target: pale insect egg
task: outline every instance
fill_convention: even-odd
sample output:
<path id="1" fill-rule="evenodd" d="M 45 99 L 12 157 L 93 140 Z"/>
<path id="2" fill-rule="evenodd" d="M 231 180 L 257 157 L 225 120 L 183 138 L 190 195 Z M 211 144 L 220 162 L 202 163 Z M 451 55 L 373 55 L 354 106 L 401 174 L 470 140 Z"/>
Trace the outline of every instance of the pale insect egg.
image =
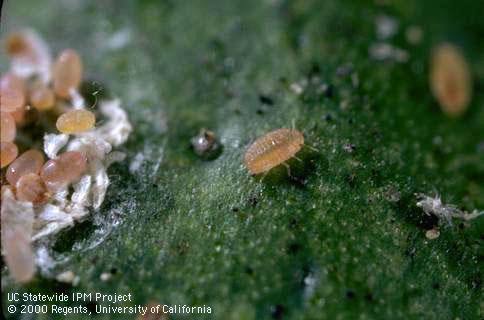
<path id="1" fill-rule="evenodd" d="M 0 110 L 6 112 L 12 112 L 24 106 L 26 101 L 25 96 L 25 85 L 23 80 L 12 73 L 7 73 L 1 77 L 0 82 Z"/>
<path id="2" fill-rule="evenodd" d="M 1 125 L 0 123 L 1 134 L 0 138 L 1 137 L 0 141 L 4 141 L 11 142 L 15 139 L 16 133 L 16 127 L 15 120 L 11 114 L 6 112 L 2 112 L 1 111 L 0 116 Z"/>
<path id="3" fill-rule="evenodd" d="M 257 174 L 264 173 L 292 158 L 299 152 L 304 144 L 304 137 L 302 133 L 294 129 L 281 128 L 266 134 L 258 139 L 250 145 L 245 154 L 244 162 L 251 174 Z"/>
<path id="4" fill-rule="evenodd" d="M 47 110 L 52 109 L 55 103 L 55 96 L 53 90 L 43 85 L 38 85 L 31 89 L 30 96 L 30 102 L 34 108 L 35 108 L 39 111 L 43 111 Z"/>
<path id="5" fill-rule="evenodd" d="M 14 119 L 17 126 L 17 127 L 22 126 L 27 122 L 26 115 L 27 110 L 26 107 L 21 107 L 10 113 Z"/>
<path id="6" fill-rule="evenodd" d="M 16 185 L 17 181 L 24 175 L 31 173 L 38 174 L 44 162 L 44 156 L 40 151 L 33 149 L 27 151 L 22 154 L 9 165 L 6 172 L 6 178 L 8 182 L 12 185 Z"/>
<path id="7" fill-rule="evenodd" d="M 53 77 L 54 91 L 58 96 L 66 99 L 70 99 L 70 93 L 71 89 L 77 89 L 81 83 L 82 75 L 82 63 L 80 57 L 76 51 L 72 49 L 66 49 L 60 53 L 56 61 L 54 66 Z"/>
<path id="8" fill-rule="evenodd" d="M 46 184 L 48 189 L 52 191 L 55 191 L 79 179 L 82 174 L 86 169 L 87 163 L 87 159 L 85 155 L 80 152 L 74 151 L 69 151 L 64 153 L 63 153 L 56 159 L 50 160 L 45 163 L 40 172 L 40 175 Z"/>
<path id="9" fill-rule="evenodd" d="M 11 163 L 17 157 L 18 153 L 18 149 L 16 145 L 14 143 L 5 141 L 1 141 L 0 144 L 0 158 L 1 168 L 3 168 Z"/>
<path id="10" fill-rule="evenodd" d="M 90 111 L 82 109 L 77 110 L 72 110 L 67 112 L 63 114 L 57 119 L 56 126 L 59 131 L 63 133 L 70 134 L 80 133 L 89 130 L 93 128 L 95 124 L 95 115 Z"/>
<path id="11" fill-rule="evenodd" d="M 21 201 L 31 202 L 32 204 L 37 205 L 43 204 L 47 202 L 50 196 L 46 185 L 40 176 L 34 173 L 30 173 L 20 177 L 16 184 L 16 195 L 18 200 Z"/>

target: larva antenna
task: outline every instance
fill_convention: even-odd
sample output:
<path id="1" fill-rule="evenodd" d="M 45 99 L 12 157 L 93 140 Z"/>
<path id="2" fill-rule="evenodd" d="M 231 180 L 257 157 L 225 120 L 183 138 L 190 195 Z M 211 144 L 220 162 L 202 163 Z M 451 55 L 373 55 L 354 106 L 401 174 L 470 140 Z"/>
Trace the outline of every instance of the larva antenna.
<path id="1" fill-rule="evenodd" d="M 288 176 L 291 177 L 292 177 L 290 167 L 287 163 L 283 162 L 282 165 L 284 165 L 287 171 Z"/>

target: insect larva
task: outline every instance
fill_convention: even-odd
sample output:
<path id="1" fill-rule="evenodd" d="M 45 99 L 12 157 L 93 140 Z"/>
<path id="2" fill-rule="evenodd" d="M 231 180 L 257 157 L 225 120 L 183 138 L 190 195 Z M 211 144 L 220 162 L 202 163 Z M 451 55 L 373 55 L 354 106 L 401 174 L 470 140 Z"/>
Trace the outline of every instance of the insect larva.
<path id="1" fill-rule="evenodd" d="M 458 116 L 465 112 L 471 99 L 471 95 L 472 81 L 470 71 L 462 52 L 455 46 L 451 44 L 441 44 L 434 49 L 431 56 L 430 75 L 430 85 L 433 94 L 438 101 L 443 112 L 449 116 L 454 117 Z"/>
<path id="2" fill-rule="evenodd" d="M 281 128 L 266 134 L 253 142 L 246 152 L 244 162 L 250 173 L 255 175 L 256 174 L 264 173 L 292 158 L 299 152 L 304 144 L 304 137 L 302 133 L 295 129 Z"/>

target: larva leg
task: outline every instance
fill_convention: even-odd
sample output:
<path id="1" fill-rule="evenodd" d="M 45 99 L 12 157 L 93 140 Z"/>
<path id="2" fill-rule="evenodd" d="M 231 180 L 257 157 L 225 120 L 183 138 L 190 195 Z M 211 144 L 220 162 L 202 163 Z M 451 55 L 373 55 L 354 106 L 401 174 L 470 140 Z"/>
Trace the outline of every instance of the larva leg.
<path id="1" fill-rule="evenodd" d="M 309 145 L 304 144 L 303 146 L 308 148 L 315 152 L 319 153 L 321 152 L 317 149 Z"/>
<path id="2" fill-rule="evenodd" d="M 282 164 L 285 166 L 289 177 L 292 177 L 290 169 L 290 167 L 287 163 L 283 162 Z"/>
<path id="3" fill-rule="evenodd" d="M 268 175 L 269 171 L 266 171 L 263 175 L 260 181 L 260 182 L 264 182 L 263 181 L 267 175 Z"/>

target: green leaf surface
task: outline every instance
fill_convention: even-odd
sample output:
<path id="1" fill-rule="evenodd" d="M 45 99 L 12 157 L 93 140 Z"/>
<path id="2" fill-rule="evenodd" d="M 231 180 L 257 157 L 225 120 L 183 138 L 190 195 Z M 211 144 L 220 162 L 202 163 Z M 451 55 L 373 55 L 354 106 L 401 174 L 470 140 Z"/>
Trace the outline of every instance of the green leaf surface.
<path id="1" fill-rule="evenodd" d="M 67 47 L 76 48 L 82 55 L 88 83 L 121 100 L 135 128 L 127 144 L 120 149 L 129 155 L 125 161 L 110 167 L 111 184 L 102 208 L 85 221 L 49 240 L 50 254 L 57 263 L 26 286 L 15 285 L 4 266 L 2 273 L 3 308 L 7 307 L 6 292 L 132 294 L 132 301 L 116 305 L 131 306 L 153 301 L 170 305 L 210 306 L 213 314 L 172 314 L 169 319 L 477 319 L 484 317 L 482 277 L 484 218 L 442 227 L 439 239 L 427 240 L 424 232 L 437 222 L 416 206 L 415 193 L 440 194 L 444 201 L 469 211 L 484 208 L 484 96 L 483 3 L 479 1 L 279 1 L 275 0 L 205 1 L 91 1 L 17 0 L 4 3 L 1 25 L 2 37 L 9 31 L 29 25 L 45 37 L 55 52 Z M 431 46 L 448 40 L 462 47 L 474 76 L 474 96 L 467 114 L 457 119 L 446 118 L 428 88 L 428 60 Z M 272 130 L 293 125 L 305 135 L 306 144 L 319 152 L 303 148 L 302 163 L 291 161 L 292 179 L 279 167 L 262 180 L 250 176 L 243 164 L 244 149 L 256 138 Z M 378 40 L 375 34 L 375 17 L 384 14 L 395 18 L 399 25 L 398 33 L 387 42 L 408 51 L 408 63 L 376 62 L 369 57 L 368 48 Z M 190 149 L 190 139 L 203 128 L 213 131 L 224 146 L 220 157 L 210 161 L 202 160 Z M 23 315 L 5 313 L 7 319 L 89 319 L 84 315 Z M 423 41 L 417 45 L 409 44 L 404 34 L 408 27 L 416 25 L 423 30 Z M 72 270 L 80 279 L 75 287 L 56 282 L 56 273 Z M 136 319 L 135 315 L 98 314 L 91 319 Z M 307 81 L 308 87 L 298 96 L 290 85 Z M 1 56 L 1 72 L 9 67 L 5 56 Z M 112 275 L 108 281 L 99 280 L 103 272 Z M 94 311 L 95 302 L 83 304 Z M 72 301 L 60 305 L 80 305 Z"/>

